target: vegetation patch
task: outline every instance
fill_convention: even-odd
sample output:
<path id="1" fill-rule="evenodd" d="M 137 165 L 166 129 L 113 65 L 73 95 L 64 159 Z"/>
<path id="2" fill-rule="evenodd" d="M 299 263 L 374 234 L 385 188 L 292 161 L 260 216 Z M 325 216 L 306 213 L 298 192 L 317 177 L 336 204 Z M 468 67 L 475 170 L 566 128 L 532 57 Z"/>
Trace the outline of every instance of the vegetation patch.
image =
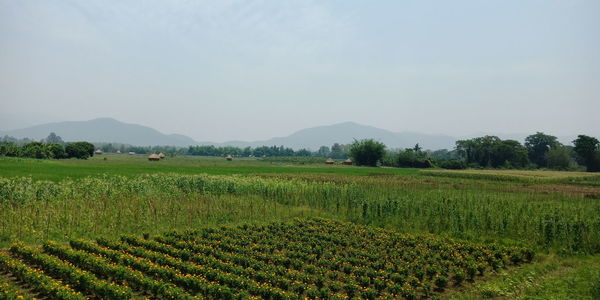
<path id="1" fill-rule="evenodd" d="M 529 248 L 499 245 L 492 243 L 479 244 L 425 235 L 413 235 L 319 218 L 311 218 L 263 225 L 242 225 L 234 227 L 206 227 L 199 230 L 170 232 L 162 235 L 122 236 L 119 240 L 99 239 L 94 243 L 83 240 L 70 240 L 70 247 L 47 241 L 40 250 L 17 243 L 11 246 L 10 253 L 0 254 L 0 268 L 18 276 L 25 283 L 37 286 L 38 292 L 53 298 L 78 299 L 86 295 L 96 298 L 128 299 L 141 294 L 166 299 L 204 298 L 223 299 L 296 299 L 300 298 L 323 299 L 345 299 L 357 297 L 365 299 L 396 298 L 416 299 L 420 297 L 430 297 L 445 290 L 460 286 L 481 276 L 507 267 L 531 262 L 535 253 Z"/>

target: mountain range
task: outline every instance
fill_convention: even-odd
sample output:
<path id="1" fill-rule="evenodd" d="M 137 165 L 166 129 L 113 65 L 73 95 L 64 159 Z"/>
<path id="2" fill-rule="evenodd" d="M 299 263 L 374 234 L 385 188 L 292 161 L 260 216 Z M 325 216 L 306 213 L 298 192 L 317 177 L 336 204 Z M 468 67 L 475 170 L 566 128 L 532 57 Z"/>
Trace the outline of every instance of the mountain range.
<path id="1" fill-rule="evenodd" d="M 126 123 L 110 118 L 99 118 L 87 121 L 72 121 L 48 123 L 20 129 L 7 131 L 0 131 L 0 136 L 9 136 L 19 138 L 30 138 L 36 140 L 40 140 L 48 136 L 49 132 L 54 132 L 65 141 L 87 141 L 99 143 L 119 143 L 140 146 L 146 146 L 163 145 L 185 147 L 192 145 L 234 146 L 239 147 L 282 146 L 298 149 L 304 148 L 316 150 L 321 146 L 330 146 L 334 143 L 347 144 L 359 139 L 372 138 L 386 144 L 388 148 L 405 148 L 412 147 L 417 143 L 425 149 L 453 149 L 457 140 L 471 137 L 453 137 L 445 135 L 426 134 L 414 132 L 394 132 L 376 127 L 349 122 L 303 129 L 284 137 L 277 137 L 266 140 L 249 142 L 245 141 L 231 141 L 222 143 L 204 142 L 198 142 L 188 136 L 177 134 L 164 134 L 152 128 L 140 125 Z M 516 135 L 497 135 L 502 138 L 509 138 L 523 141 L 526 134 Z M 572 141 L 571 137 L 558 137 L 562 141 Z"/>
<path id="2" fill-rule="evenodd" d="M 140 146 L 161 145 L 186 146 L 198 144 L 191 138 L 183 135 L 175 134 L 164 134 L 152 128 L 140 125 L 124 123 L 110 118 L 99 118 L 87 121 L 69 121 L 43 124 L 25 128 L 4 132 L 0 132 L 2 136 L 6 135 L 18 138 L 30 138 L 36 140 L 40 140 L 47 137 L 50 132 L 54 132 L 65 141 L 113 142 Z"/>

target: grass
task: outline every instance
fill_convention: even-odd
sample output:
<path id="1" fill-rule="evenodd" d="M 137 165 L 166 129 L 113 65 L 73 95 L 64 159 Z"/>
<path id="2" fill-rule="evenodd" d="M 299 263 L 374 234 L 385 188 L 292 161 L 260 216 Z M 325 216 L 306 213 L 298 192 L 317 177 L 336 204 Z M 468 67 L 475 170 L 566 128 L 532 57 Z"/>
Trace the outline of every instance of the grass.
<path id="1" fill-rule="evenodd" d="M 472 285 L 464 290 L 446 295 L 445 299 L 462 300 L 487 299 L 537 299 L 541 300 L 550 299 L 588 299 L 592 300 L 600 299 L 600 255 L 592 256 L 583 256 L 561 257 L 554 255 L 546 255 L 537 258 L 534 263 L 510 270 L 505 270 L 498 273 L 490 280 Z"/>
<path id="2" fill-rule="evenodd" d="M 372 168 L 362 168 L 338 165 L 331 166 L 323 164 L 296 165 L 291 163 L 284 163 L 258 160 L 254 159 L 236 159 L 230 162 L 222 158 L 189 156 L 180 156 L 155 162 L 148 161 L 145 155 L 109 155 L 95 156 L 88 160 L 71 159 L 67 160 L 41 160 L 17 158 L 0 157 L 0 177 L 30 177 L 36 180 L 47 180 L 56 181 L 108 174 L 113 175 L 134 176 L 144 174 L 162 173 L 227 175 L 236 174 L 254 175 L 261 174 L 304 174 L 311 173 L 368 176 L 374 172 Z M 401 169 L 383 168 L 376 171 L 379 174 L 403 176 L 419 173 L 417 169 Z"/>

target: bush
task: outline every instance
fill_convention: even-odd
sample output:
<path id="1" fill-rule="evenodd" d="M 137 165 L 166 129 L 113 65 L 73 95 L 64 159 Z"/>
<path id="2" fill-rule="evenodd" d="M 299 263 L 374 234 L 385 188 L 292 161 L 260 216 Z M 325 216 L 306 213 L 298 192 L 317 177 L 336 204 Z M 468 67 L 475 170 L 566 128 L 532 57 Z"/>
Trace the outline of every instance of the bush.
<path id="1" fill-rule="evenodd" d="M 86 159 L 93 156 L 94 152 L 94 145 L 90 143 L 86 142 L 75 142 L 75 143 L 68 144 L 65 150 L 68 157 L 71 158 Z"/>
<path id="2" fill-rule="evenodd" d="M 376 166 L 383 158 L 385 154 L 385 145 L 372 139 L 366 139 L 359 141 L 354 141 L 350 148 L 350 155 L 354 161 L 357 165 Z"/>
<path id="3" fill-rule="evenodd" d="M 26 144 L 23 148 L 21 153 L 23 157 L 34 158 L 40 159 L 47 158 L 48 156 L 46 152 L 45 145 L 39 142 L 33 142 Z"/>
<path id="4" fill-rule="evenodd" d="M 420 168 L 429 168 L 433 167 L 433 164 L 429 158 L 425 157 L 421 151 L 417 152 L 412 149 L 407 149 L 399 153 L 397 159 L 397 167 Z"/>
<path id="5" fill-rule="evenodd" d="M 467 168 L 467 164 L 464 161 L 455 159 L 450 159 L 452 160 L 444 160 L 439 163 L 440 168 L 456 170 L 461 169 L 465 169 Z"/>
<path id="6" fill-rule="evenodd" d="M 59 159 L 66 158 L 66 154 L 65 150 L 62 145 L 56 143 L 46 144 L 46 151 L 49 158 Z"/>
<path id="7" fill-rule="evenodd" d="M 571 154 L 568 148 L 560 146 L 560 147 L 553 148 L 547 151 L 545 155 L 545 160 L 547 164 L 547 167 L 552 169 L 559 170 L 568 170 L 571 166 L 575 164 L 575 163 L 571 157 Z"/>
<path id="8" fill-rule="evenodd" d="M 21 147 L 13 143 L 9 142 L 4 142 L 0 143 L 0 155 L 4 155 L 10 157 L 17 157 L 21 156 Z"/>

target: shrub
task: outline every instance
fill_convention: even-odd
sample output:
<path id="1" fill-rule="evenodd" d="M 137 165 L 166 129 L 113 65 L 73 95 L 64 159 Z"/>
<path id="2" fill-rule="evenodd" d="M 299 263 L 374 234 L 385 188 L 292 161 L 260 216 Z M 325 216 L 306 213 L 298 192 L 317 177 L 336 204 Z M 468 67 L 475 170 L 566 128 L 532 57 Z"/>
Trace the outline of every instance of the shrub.
<path id="1" fill-rule="evenodd" d="M 461 169 L 465 169 L 467 168 L 467 164 L 464 161 L 455 159 L 450 159 L 452 160 L 442 160 L 439 164 L 440 167 L 446 169 L 451 169 L 456 170 Z"/>
<path id="2" fill-rule="evenodd" d="M 372 139 L 366 139 L 359 141 L 354 141 L 350 148 L 350 155 L 354 161 L 357 165 L 376 166 L 383 159 L 385 152 L 385 145 Z"/>
<path id="3" fill-rule="evenodd" d="M 422 168 L 429 168 L 433 167 L 433 164 L 429 158 L 425 156 L 423 152 L 417 151 L 412 150 L 414 149 L 407 149 L 399 153 L 397 157 L 397 167 Z"/>
<path id="4" fill-rule="evenodd" d="M 46 151 L 48 155 L 49 158 L 59 159 L 64 158 L 67 156 L 65 150 L 62 145 L 56 143 L 46 144 Z"/>
<path id="5" fill-rule="evenodd" d="M 76 142 L 68 145 L 65 149 L 67 156 L 70 158 L 86 159 L 93 156 L 94 152 L 94 145 L 90 143 L 86 142 Z"/>

